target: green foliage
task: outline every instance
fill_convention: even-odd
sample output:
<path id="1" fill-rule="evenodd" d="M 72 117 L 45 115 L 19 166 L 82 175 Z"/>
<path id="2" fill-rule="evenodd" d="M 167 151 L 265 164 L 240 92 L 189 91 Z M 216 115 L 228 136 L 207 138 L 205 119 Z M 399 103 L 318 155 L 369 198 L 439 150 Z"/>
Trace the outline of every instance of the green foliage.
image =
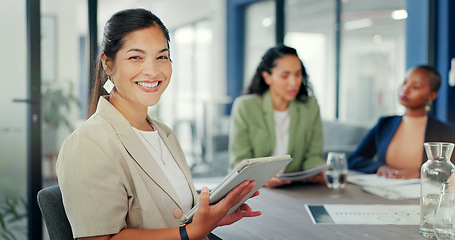
<path id="1" fill-rule="evenodd" d="M 3 202 L 0 201 L 0 238 L 7 240 L 18 240 L 17 234 L 27 236 L 27 228 L 26 224 L 27 214 L 27 204 L 25 200 L 21 198 L 17 198 L 5 197 Z"/>
<path id="2" fill-rule="evenodd" d="M 71 110 L 72 105 L 81 106 L 77 98 L 73 93 L 73 83 L 70 81 L 67 82 L 62 82 L 66 85 L 63 86 L 59 86 L 55 83 L 43 83 L 42 88 L 42 108 L 44 119 L 44 123 L 51 129 L 56 129 L 62 125 L 66 127 L 70 132 L 74 129 L 71 123 L 68 119 L 66 113 Z"/>

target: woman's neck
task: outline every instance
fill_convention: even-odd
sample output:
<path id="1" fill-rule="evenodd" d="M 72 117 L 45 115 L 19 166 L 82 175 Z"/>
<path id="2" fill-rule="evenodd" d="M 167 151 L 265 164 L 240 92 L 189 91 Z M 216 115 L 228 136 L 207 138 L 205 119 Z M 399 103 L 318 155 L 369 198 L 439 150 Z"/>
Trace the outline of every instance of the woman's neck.
<path id="1" fill-rule="evenodd" d="M 426 116 L 427 114 L 426 110 L 424 109 L 426 108 L 419 108 L 413 109 L 407 108 L 406 111 L 405 115 L 412 117 L 417 117 Z"/>
<path id="2" fill-rule="evenodd" d="M 109 102 L 127 119 L 131 126 L 137 129 L 145 131 L 150 131 L 154 129 L 151 126 L 147 121 L 147 106 L 141 106 L 136 104 L 132 104 L 121 97 L 120 99 L 112 96 L 116 93 L 112 93 Z"/>
<path id="3" fill-rule="evenodd" d="M 274 110 L 280 111 L 284 111 L 287 110 L 288 106 L 289 106 L 289 102 L 277 96 L 274 96 L 271 92 L 271 97 Z"/>
<path id="4" fill-rule="evenodd" d="M 273 102 L 273 104 L 274 110 L 279 111 L 286 111 L 288 109 L 289 103 L 287 102 L 281 102 L 277 103 Z"/>

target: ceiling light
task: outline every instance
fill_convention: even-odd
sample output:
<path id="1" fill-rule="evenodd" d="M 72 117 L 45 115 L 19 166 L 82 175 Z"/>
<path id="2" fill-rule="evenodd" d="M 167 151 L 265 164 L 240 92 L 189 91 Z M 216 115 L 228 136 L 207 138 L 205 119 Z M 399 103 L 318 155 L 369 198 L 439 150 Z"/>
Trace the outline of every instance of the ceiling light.
<path id="1" fill-rule="evenodd" d="M 377 34 L 376 33 L 373 37 L 373 41 L 375 44 L 379 44 L 382 43 L 382 39 L 383 40 L 381 35 Z"/>
<path id="2" fill-rule="evenodd" d="M 272 24 L 272 19 L 269 17 L 267 17 L 262 20 L 262 25 L 265 27 L 270 27 Z"/>
<path id="3" fill-rule="evenodd" d="M 405 10 L 396 10 L 391 13 L 391 17 L 396 20 L 405 19 L 408 17 L 407 11 Z"/>

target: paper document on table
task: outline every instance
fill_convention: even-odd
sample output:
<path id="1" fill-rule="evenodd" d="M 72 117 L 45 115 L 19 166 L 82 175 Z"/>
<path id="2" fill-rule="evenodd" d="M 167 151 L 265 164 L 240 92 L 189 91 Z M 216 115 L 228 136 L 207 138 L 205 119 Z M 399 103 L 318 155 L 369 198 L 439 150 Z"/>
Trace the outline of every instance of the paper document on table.
<path id="1" fill-rule="evenodd" d="M 384 205 L 378 204 L 364 205 L 342 204 L 325 204 L 323 205 L 305 205 L 308 212 L 311 217 L 314 224 L 341 224 L 364 225 L 420 225 L 420 205 Z"/>
<path id="2" fill-rule="evenodd" d="M 375 195 L 389 199 L 395 200 L 402 199 L 412 199 L 420 197 L 420 179 L 416 178 L 412 179 L 398 179 L 386 178 L 382 176 L 378 176 L 377 174 L 360 174 L 356 175 L 349 175 L 347 181 L 354 184 L 362 186 L 362 190 Z"/>
<path id="3" fill-rule="evenodd" d="M 358 175 L 349 175 L 347 181 L 354 184 L 362 186 L 389 186 L 398 185 L 411 184 L 420 183 L 420 179 L 419 178 L 407 179 L 398 179 L 386 178 L 382 176 L 378 176 L 377 174 L 360 174 Z"/>
<path id="4" fill-rule="evenodd" d="M 366 186 L 362 187 L 362 190 L 369 193 L 385 198 L 393 200 L 406 199 L 415 199 L 420 198 L 420 185 L 418 182 L 417 184 L 413 184 L 397 185 L 387 187 L 371 186 Z"/>
<path id="5" fill-rule="evenodd" d="M 318 174 L 322 171 L 327 168 L 327 165 L 323 165 L 307 170 L 298 172 L 286 173 L 281 173 L 279 176 L 279 178 L 284 180 L 299 181 L 304 181 L 308 179 L 310 177 Z"/>

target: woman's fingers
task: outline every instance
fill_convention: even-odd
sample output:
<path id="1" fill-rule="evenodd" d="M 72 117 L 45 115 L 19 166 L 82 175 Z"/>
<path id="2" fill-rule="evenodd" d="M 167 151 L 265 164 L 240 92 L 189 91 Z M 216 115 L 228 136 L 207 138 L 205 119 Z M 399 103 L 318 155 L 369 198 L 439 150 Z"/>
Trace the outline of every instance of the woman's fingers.
<path id="1" fill-rule="evenodd" d="M 208 211 L 209 205 L 209 189 L 206 187 L 204 187 L 201 189 L 201 193 L 199 199 L 199 206 L 198 211 L 201 211 L 199 212 L 204 213 Z"/>
<path id="2" fill-rule="evenodd" d="M 289 184 L 292 182 L 289 180 L 283 180 L 275 176 L 273 178 L 268 181 L 265 185 L 266 187 L 271 188 L 272 188 L 287 184 Z"/>
<path id="3" fill-rule="evenodd" d="M 257 183 L 253 180 L 254 181 L 247 181 L 247 180 L 241 183 L 228 193 L 217 205 L 222 206 L 226 211 L 227 212 L 231 208 L 236 205 L 243 199 L 252 191 L 254 190 L 254 185 Z"/>
<path id="4" fill-rule="evenodd" d="M 318 183 L 322 184 L 325 183 L 325 179 L 324 172 L 326 171 L 321 171 L 319 174 L 312 176 L 308 178 L 308 181 L 314 183 Z"/>
<path id="5" fill-rule="evenodd" d="M 239 209 L 243 212 L 242 213 L 243 217 L 253 217 L 261 215 L 263 213 L 260 211 L 253 211 L 249 205 L 244 203 L 244 205 L 243 203 Z"/>
<path id="6" fill-rule="evenodd" d="M 233 223 L 245 217 L 255 217 L 260 215 L 263 213 L 260 211 L 252 211 L 252 209 L 246 204 L 242 204 L 237 210 L 230 214 L 226 216 L 219 222 L 218 226 L 228 225 Z"/>
<path id="7" fill-rule="evenodd" d="M 249 181 L 245 180 L 233 189 L 221 200 L 217 204 L 213 205 L 209 205 L 209 191 L 207 187 L 202 188 L 199 200 L 199 207 L 197 215 L 203 218 L 199 220 L 207 219 L 205 220 L 211 219 L 216 221 L 215 218 L 224 216 L 230 209 L 236 205 L 249 194 L 253 190 L 256 183 L 255 181 Z M 257 216 L 258 212 L 252 213 L 248 212 L 247 216 Z M 251 196 L 256 196 L 260 193 L 257 191 Z M 241 218 L 243 214 L 238 213 L 240 218 L 235 219 L 235 221 Z"/>
<path id="8" fill-rule="evenodd" d="M 199 205 L 198 209 L 193 218 L 193 222 L 187 225 L 187 232 L 193 236 L 193 237 L 198 235 L 205 236 L 209 234 L 216 226 L 217 223 L 216 220 L 212 220 L 213 218 L 211 214 L 211 210 L 209 204 L 209 195 L 210 195 L 208 187 L 203 187 L 200 194 L 199 201 Z"/>
<path id="9" fill-rule="evenodd" d="M 253 181 L 248 181 L 246 180 L 240 184 L 228 193 L 227 197 L 233 197 L 233 199 L 240 199 L 237 201 L 240 201 L 242 199 L 249 193 L 253 190 L 256 183 L 256 181 L 252 180 Z"/>
<path id="10" fill-rule="evenodd" d="M 252 198 L 257 196 L 261 193 L 260 192 L 259 190 L 255 192 L 250 198 Z"/>

